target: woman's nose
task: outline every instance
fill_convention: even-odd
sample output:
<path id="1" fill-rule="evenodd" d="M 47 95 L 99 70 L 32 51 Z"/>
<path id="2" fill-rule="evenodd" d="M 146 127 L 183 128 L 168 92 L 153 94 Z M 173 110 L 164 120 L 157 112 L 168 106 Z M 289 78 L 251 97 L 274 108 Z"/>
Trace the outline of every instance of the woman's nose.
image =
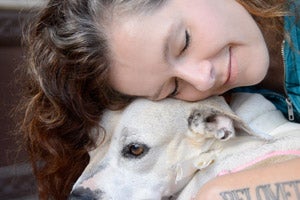
<path id="1" fill-rule="evenodd" d="M 188 63 L 177 67 L 177 76 L 181 79 L 185 81 L 194 86 L 197 90 L 202 91 L 206 91 L 213 87 L 215 83 L 216 79 L 216 74 L 214 69 L 214 65 L 209 60 L 205 60 L 194 64 Z"/>

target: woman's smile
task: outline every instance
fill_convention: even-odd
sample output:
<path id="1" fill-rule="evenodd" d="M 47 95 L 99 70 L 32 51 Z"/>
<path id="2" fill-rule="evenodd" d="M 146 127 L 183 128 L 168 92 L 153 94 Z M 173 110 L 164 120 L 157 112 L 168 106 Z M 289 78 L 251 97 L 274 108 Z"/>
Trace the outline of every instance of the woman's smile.
<path id="1" fill-rule="evenodd" d="M 142 14 L 138 17 L 132 16 L 123 17 L 121 21 L 117 18 L 111 28 L 111 44 L 114 63 L 110 70 L 110 84 L 118 91 L 125 94 L 144 97 L 157 100 L 172 96 L 176 98 L 191 101 L 199 100 L 209 96 L 221 94 L 235 87 L 250 85 L 260 82 L 266 74 L 269 64 L 267 47 L 261 32 L 254 20 L 244 7 L 234 0 L 192 0 L 186 1 L 174 0 L 168 2 L 158 10 L 150 14 Z"/>

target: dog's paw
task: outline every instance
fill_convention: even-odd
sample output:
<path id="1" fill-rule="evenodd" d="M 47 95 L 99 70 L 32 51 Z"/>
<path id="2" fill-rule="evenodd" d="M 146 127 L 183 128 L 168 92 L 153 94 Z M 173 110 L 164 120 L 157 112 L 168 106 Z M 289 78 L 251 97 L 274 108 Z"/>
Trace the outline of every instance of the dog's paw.
<path id="1" fill-rule="evenodd" d="M 216 158 L 216 155 L 220 152 L 217 150 L 212 150 L 204 153 L 202 153 L 196 158 L 195 159 L 193 164 L 195 165 L 193 166 L 200 170 L 202 170 L 206 168 L 212 164 L 213 164 Z"/>
<path id="2" fill-rule="evenodd" d="M 210 138 L 214 137 L 220 140 L 224 141 L 229 139 L 235 135 L 235 131 L 232 119 L 219 113 L 216 113 L 212 111 L 206 111 L 196 110 L 191 113 L 191 114 L 188 119 L 188 125 L 190 130 L 194 133 L 202 135 L 206 138 Z"/>

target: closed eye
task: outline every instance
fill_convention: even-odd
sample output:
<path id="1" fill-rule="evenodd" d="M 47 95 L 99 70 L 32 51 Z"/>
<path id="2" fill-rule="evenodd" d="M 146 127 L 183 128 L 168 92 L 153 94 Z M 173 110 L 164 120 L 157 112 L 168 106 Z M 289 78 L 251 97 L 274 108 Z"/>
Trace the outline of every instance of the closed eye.
<path id="1" fill-rule="evenodd" d="M 181 49 L 181 53 L 185 52 L 188 47 L 189 47 L 190 43 L 190 35 L 188 31 L 186 29 L 185 31 L 185 44 L 182 50 Z"/>
<path id="2" fill-rule="evenodd" d="M 174 79 L 175 85 L 174 90 L 167 96 L 169 97 L 175 97 L 178 93 L 178 79 L 176 78 Z"/>

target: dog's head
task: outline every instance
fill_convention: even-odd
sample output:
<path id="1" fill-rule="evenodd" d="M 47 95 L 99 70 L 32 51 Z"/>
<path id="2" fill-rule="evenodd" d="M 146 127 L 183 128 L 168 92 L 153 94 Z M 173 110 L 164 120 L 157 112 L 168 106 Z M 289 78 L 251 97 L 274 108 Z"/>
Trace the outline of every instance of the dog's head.
<path id="1" fill-rule="evenodd" d="M 196 171 L 210 164 L 211 160 L 201 160 L 204 162 L 198 162 L 202 154 L 210 151 L 212 141 L 226 139 L 227 135 L 220 137 L 208 136 L 200 132 L 208 127 L 211 132 L 215 131 L 210 127 L 218 126 L 217 131 L 224 126 L 222 120 L 225 116 L 225 126 L 234 126 L 247 131 L 248 129 L 230 109 L 222 97 L 214 97 L 198 102 L 188 102 L 172 99 L 168 99 L 158 102 L 154 102 L 144 99 L 139 99 L 135 101 L 122 111 L 106 111 L 100 123 L 106 130 L 106 138 L 96 149 L 90 152 L 90 162 L 75 184 L 69 199 L 156 199 L 169 198 L 180 191 L 188 182 Z M 195 128 L 190 127 L 196 123 L 204 126 L 197 131 L 193 131 Z M 193 116 L 202 118 L 195 121 Z M 226 123 L 229 118 L 232 123 Z"/>

